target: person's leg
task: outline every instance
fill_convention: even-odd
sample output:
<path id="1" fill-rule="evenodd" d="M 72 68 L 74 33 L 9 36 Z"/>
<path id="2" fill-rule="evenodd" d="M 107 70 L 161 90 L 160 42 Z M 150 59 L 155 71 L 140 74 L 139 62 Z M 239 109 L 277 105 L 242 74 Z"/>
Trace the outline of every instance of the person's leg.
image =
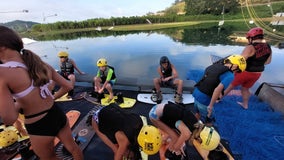
<path id="1" fill-rule="evenodd" d="M 161 82 L 161 79 L 159 78 L 154 78 L 154 84 L 156 91 L 156 93 L 153 93 L 152 98 L 152 100 L 158 102 L 156 103 L 161 103 L 162 99 L 163 99 L 160 86 Z"/>
<path id="2" fill-rule="evenodd" d="M 33 135 L 29 135 L 30 137 L 31 145 L 33 149 L 33 150 L 38 157 L 42 160 L 58 160 L 54 151 L 54 137 L 50 136 L 43 136 Z"/>
<path id="3" fill-rule="evenodd" d="M 177 90 L 175 96 L 174 95 L 175 103 L 182 103 L 183 102 L 182 91 L 183 84 L 183 80 L 177 79 L 176 78 L 173 82 L 173 85 L 176 86 L 177 86 Z"/>
<path id="4" fill-rule="evenodd" d="M 237 103 L 240 104 L 244 109 L 248 109 L 248 103 L 250 95 L 250 93 L 249 88 L 241 87 L 241 90 L 243 102 L 242 103 L 240 102 Z"/>
<path id="5" fill-rule="evenodd" d="M 98 77 L 94 77 L 93 82 L 94 80 L 94 91 L 97 92 L 100 90 L 101 86 L 101 79 Z"/>
<path id="6" fill-rule="evenodd" d="M 57 135 L 61 142 L 63 143 L 65 148 L 71 153 L 74 159 L 75 160 L 83 160 L 83 154 L 81 150 L 74 140 L 72 136 L 72 134 L 71 130 L 69 126 L 69 123 L 65 123 L 67 124 L 59 131 L 58 135 Z"/>
<path id="7" fill-rule="evenodd" d="M 75 79 L 75 75 L 74 74 L 70 74 L 68 77 L 68 78 L 71 82 L 71 83 L 74 88 L 76 80 Z M 68 92 L 68 96 L 73 96 L 74 92 L 74 89 L 73 89 Z"/>
<path id="8" fill-rule="evenodd" d="M 182 91 L 183 87 L 183 80 L 179 79 L 175 79 L 174 81 L 174 85 L 177 86 L 177 93 L 180 95 L 182 95 L 183 89 Z"/>
<path id="9" fill-rule="evenodd" d="M 109 94 L 109 100 L 110 102 L 113 98 L 113 93 L 112 86 L 109 82 L 106 86 L 106 88 Z"/>
<path id="10" fill-rule="evenodd" d="M 161 91 L 160 89 L 161 79 L 159 78 L 154 78 L 153 82 L 154 80 L 154 86 L 156 90 L 157 93 Z"/>

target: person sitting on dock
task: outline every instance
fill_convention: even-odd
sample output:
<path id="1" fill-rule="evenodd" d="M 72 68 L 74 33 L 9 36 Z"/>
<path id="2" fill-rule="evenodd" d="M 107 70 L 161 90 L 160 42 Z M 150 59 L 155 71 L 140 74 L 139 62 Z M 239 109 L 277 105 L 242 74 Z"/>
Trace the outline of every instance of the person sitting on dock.
<path id="1" fill-rule="evenodd" d="M 60 59 L 60 73 L 65 79 L 70 80 L 74 88 L 74 86 L 76 81 L 74 71 L 75 68 L 77 70 L 79 74 L 86 74 L 80 70 L 77 66 L 74 60 L 70 59 L 68 53 L 64 51 L 60 51 L 58 54 L 58 56 Z M 73 96 L 74 92 L 74 90 L 72 90 L 68 92 L 68 96 Z"/>
<path id="2" fill-rule="evenodd" d="M 103 107 L 96 112 L 93 116 L 92 125 L 96 133 L 107 146 L 111 148 L 114 154 L 114 160 L 120 160 L 124 159 L 131 160 L 141 160 L 141 155 L 140 148 L 145 153 L 149 155 L 153 155 L 159 151 L 161 144 L 161 135 L 158 129 L 151 125 L 144 125 L 140 115 L 130 112 L 121 108 L 116 104 L 112 103 L 110 105 Z"/>
<path id="3" fill-rule="evenodd" d="M 182 99 L 182 94 L 183 80 L 179 79 L 178 78 L 178 73 L 174 65 L 170 63 L 170 62 L 167 56 L 162 56 L 160 59 L 160 64 L 157 69 L 157 73 L 158 72 L 160 77 L 158 78 L 154 78 L 154 83 L 155 89 L 153 89 L 153 94 L 151 98 L 153 102 L 161 103 L 162 99 L 163 99 L 160 87 L 177 87 L 177 90 L 174 97 L 176 103 L 182 103 L 183 97 Z"/>
<path id="4" fill-rule="evenodd" d="M 205 126 L 202 122 L 198 120 L 192 112 L 185 107 L 178 104 L 172 103 L 167 104 L 158 104 L 152 107 L 149 113 L 149 118 L 153 124 L 163 132 L 167 135 L 163 137 L 163 141 L 167 144 L 165 155 L 169 158 L 169 156 L 174 157 L 181 159 L 182 157 L 186 156 L 185 147 L 187 142 L 190 142 L 190 144 L 193 144 L 194 139 L 199 142 L 202 149 L 210 151 L 216 149 L 220 142 L 220 137 L 217 131 L 212 127 Z M 207 157 L 207 155 L 204 156 Z"/>
<path id="5" fill-rule="evenodd" d="M 104 91 L 105 88 L 109 93 L 109 100 L 107 101 L 111 101 L 112 100 L 114 95 L 113 96 L 113 91 L 112 87 L 116 81 L 116 77 L 114 69 L 114 67 L 110 66 L 107 64 L 107 60 L 103 58 L 100 58 L 97 62 L 97 67 L 99 68 L 97 74 L 94 78 L 93 80 L 94 82 L 94 90 L 93 94 L 99 93 L 97 94 L 99 95 L 95 97 L 102 97 L 101 93 L 102 95 Z"/>
<path id="6" fill-rule="evenodd" d="M 244 71 L 246 67 L 246 61 L 244 57 L 240 55 L 231 55 L 219 63 L 215 63 L 207 67 L 204 74 L 202 78 L 195 86 L 194 90 L 193 95 L 195 99 L 194 106 L 197 118 L 206 123 L 213 123 L 214 119 L 213 111 L 213 107 L 215 103 L 224 92 L 224 91 L 230 84 L 234 78 L 234 73 Z"/>

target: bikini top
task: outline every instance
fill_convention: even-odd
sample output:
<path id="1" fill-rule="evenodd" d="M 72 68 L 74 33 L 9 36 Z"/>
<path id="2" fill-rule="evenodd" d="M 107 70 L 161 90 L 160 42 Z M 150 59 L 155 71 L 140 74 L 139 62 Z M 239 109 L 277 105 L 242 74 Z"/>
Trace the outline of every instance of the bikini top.
<path id="1" fill-rule="evenodd" d="M 48 85 L 53 82 L 52 81 L 51 79 L 49 82 L 42 86 L 40 86 L 40 93 L 41 97 L 45 99 L 48 96 L 52 96 L 50 97 L 54 98 L 52 94 L 48 88 Z M 33 84 L 34 81 L 32 79 L 32 82 L 30 86 L 26 89 L 25 90 L 18 93 L 12 94 L 15 99 L 21 98 L 27 95 L 35 88 L 36 88 Z M 0 67 L 15 68 L 19 68 L 17 67 L 23 68 L 27 70 L 27 69 L 26 65 L 23 64 L 19 62 L 13 61 L 8 62 L 3 64 L 0 64 Z"/>

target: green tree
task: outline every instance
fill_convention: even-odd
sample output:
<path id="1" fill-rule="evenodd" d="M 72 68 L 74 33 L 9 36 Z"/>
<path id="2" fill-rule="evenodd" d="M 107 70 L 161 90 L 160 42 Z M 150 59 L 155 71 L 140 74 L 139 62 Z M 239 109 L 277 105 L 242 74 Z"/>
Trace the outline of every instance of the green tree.
<path id="1" fill-rule="evenodd" d="M 239 1 L 240 0 L 185 0 L 185 5 L 186 15 L 190 15 L 209 14 L 218 15 L 222 14 L 224 8 L 224 13 L 234 13 L 239 6 L 240 6 Z"/>

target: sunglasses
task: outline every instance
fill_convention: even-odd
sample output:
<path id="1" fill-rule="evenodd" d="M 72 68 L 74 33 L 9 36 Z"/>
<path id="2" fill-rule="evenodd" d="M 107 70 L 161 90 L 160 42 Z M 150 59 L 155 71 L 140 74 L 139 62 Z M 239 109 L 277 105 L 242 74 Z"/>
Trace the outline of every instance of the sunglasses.
<path id="1" fill-rule="evenodd" d="M 68 58 L 65 56 L 61 56 L 58 58 Z"/>

